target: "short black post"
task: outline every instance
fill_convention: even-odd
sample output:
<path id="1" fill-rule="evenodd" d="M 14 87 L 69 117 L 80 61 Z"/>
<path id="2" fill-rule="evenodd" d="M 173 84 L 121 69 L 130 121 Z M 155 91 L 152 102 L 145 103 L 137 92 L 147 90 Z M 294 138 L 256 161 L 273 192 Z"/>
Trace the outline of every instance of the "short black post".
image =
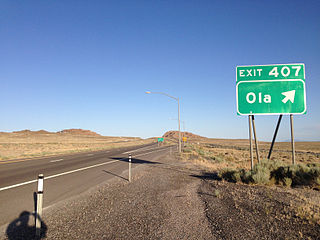
<path id="1" fill-rule="evenodd" d="M 271 157 L 271 155 L 273 148 L 275 142 L 279 127 L 281 122 L 282 116 L 282 115 L 283 114 L 279 115 L 278 123 L 277 124 L 273 138 L 269 152 L 268 157 L 266 158 L 270 159 Z"/>

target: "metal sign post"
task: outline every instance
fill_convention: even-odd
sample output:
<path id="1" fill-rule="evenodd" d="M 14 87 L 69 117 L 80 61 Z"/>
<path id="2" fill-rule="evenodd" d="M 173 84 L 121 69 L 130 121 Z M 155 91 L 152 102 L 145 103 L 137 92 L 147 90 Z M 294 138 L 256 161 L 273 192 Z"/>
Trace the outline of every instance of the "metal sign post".
<path id="1" fill-rule="evenodd" d="M 258 146 L 258 142 L 256 132 L 255 126 L 254 115 L 252 115 L 252 123 L 254 136 L 255 144 L 257 158 L 258 164 L 260 161 L 259 150 Z"/>
<path id="2" fill-rule="evenodd" d="M 294 115 L 290 114 L 290 120 L 291 134 L 291 138 L 292 154 L 292 164 L 295 164 L 295 151 L 294 140 L 294 136 L 293 121 L 293 116 Z"/>
<path id="3" fill-rule="evenodd" d="M 250 151 L 251 166 L 251 170 L 253 170 L 253 164 L 254 166 L 253 159 L 253 153 L 252 138 L 252 128 L 251 123 L 252 115 L 249 115 L 249 135 Z"/>
<path id="4" fill-rule="evenodd" d="M 283 115 L 281 114 L 279 117 L 275 131 L 271 145 L 268 156 L 267 158 L 270 159 L 271 157 L 272 152 L 274 144 L 278 131 L 281 121 Z"/>
<path id="5" fill-rule="evenodd" d="M 185 146 L 186 141 L 187 143 L 187 137 L 182 137 L 183 147 L 184 149 Z"/>

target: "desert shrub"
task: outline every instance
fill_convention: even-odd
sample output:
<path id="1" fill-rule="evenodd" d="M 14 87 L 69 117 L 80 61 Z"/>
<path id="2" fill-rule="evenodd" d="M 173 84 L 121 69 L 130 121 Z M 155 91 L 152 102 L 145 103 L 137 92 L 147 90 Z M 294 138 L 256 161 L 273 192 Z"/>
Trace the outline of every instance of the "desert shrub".
<path id="1" fill-rule="evenodd" d="M 320 176 L 317 176 L 315 179 L 315 185 L 316 185 L 320 186 Z"/>
<path id="2" fill-rule="evenodd" d="M 192 151 L 192 149 L 190 148 L 184 148 L 183 151 L 185 153 L 191 153 Z"/>
<path id="3" fill-rule="evenodd" d="M 271 178 L 275 179 L 275 183 L 277 184 L 281 184 L 285 178 L 290 178 L 291 180 L 291 175 L 289 169 L 289 167 L 285 167 L 281 166 L 280 167 L 272 171 L 271 172 Z"/>
<path id="4" fill-rule="evenodd" d="M 235 182 L 241 182 L 242 179 L 241 176 L 242 173 L 239 171 L 235 171 L 232 176 L 232 180 Z"/>
<path id="5" fill-rule="evenodd" d="M 263 158 L 260 162 L 260 163 L 257 164 L 253 167 L 261 167 L 269 169 L 270 171 L 271 172 L 275 170 L 284 165 L 284 163 L 280 161 L 275 161 L 264 159 Z"/>
<path id="6" fill-rule="evenodd" d="M 312 185 L 320 186 L 320 164 L 308 164 L 309 168 L 311 168 L 310 173 L 311 171 L 312 179 L 311 181 Z"/>
<path id="7" fill-rule="evenodd" d="M 305 165 L 300 164 L 298 165 L 293 165 L 289 166 L 288 170 L 288 174 L 293 181 L 293 185 L 307 185 L 310 180 L 311 180 L 310 169 Z"/>
<path id="8" fill-rule="evenodd" d="M 252 175 L 252 171 L 245 171 L 243 168 L 241 171 L 241 178 L 242 182 L 246 183 L 248 184 L 253 182 Z"/>
<path id="9" fill-rule="evenodd" d="M 261 167 L 256 169 L 256 171 L 246 171 L 242 169 L 240 170 L 234 170 L 230 169 L 222 171 L 221 170 L 219 175 L 221 178 L 231 182 L 239 182 L 241 181 L 248 184 L 250 183 L 261 184 L 266 184 L 269 182 L 270 178 L 270 171 L 265 168 Z"/>
<path id="10" fill-rule="evenodd" d="M 298 164 L 300 165 L 290 165 L 289 169 L 293 183 L 293 185 L 319 185 L 317 182 L 319 181 L 320 175 L 320 167 L 315 164 L 306 164 L 308 165 L 302 164 Z"/>
<path id="11" fill-rule="evenodd" d="M 232 169 L 226 168 L 221 170 L 220 170 L 218 174 L 219 177 L 228 181 L 232 181 L 232 175 L 237 171 Z"/>
<path id="12" fill-rule="evenodd" d="M 218 175 L 221 178 L 234 183 L 243 181 L 243 176 L 245 173 L 245 171 L 243 170 L 238 170 L 230 169 L 226 168 L 226 169 L 221 170 Z"/>
<path id="13" fill-rule="evenodd" d="M 243 169 L 239 170 L 229 169 L 224 169 L 220 171 L 220 177 L 228 181 L 233 182 L 237 182 L 241 181 L 248 184 L 252 183 L 255 184 L 278 184 L 283 185 L 288 187 L 292 186 L 301 185 L 306 185 L 320 187 L 320 164 L 299 164 L 295 165 L 283 166 L 283 162 L 271 161 L 264 160 L 259 163 L 255 165 L 252 171 L 251 170 L 247 171 Z"/>
<path id="14" fill-rule="evenodd" d="M 265 162 L 267 161 L 261 161 L 261 162 L 255 165 L 252 172 L 252 182 L 256 184 L 266 184 L 269 182 L 270 178 L 270 169 L 272 166 L 271 164 L 267 163 Z"/>
<path id="15" fill-rule="evenodd" d="M 290 178 L 292 181 L 292 185 L 319 185 L 317 179 L 320 178 L 320 168 L 318 165 L 314 164 L 298 164 L 296 165 L 292 165 L 279 167 L 279 168 L 272 171 L 271 175 L 276 179 L 276 183 L 278 184 L 282 183 L 286 185 L 284 181 L 289 181 L 284 179 Z"/>
<path id="16" fill-rule="evenodd" d="M 292 179 L 287 177 L 286 176 L 283 180 L 283 182 L 284 186 L 289 187 L 291 187 L 292 183 Z"/>
<path id="17" fill-rule="evenodd" d="M 205 156 L 206 155 L 205 151 L 201 149 L 197 149 L 196 152 L 201 156 Z"/>
<path id="18" fill-rule="evenodd" d="M 234 179 L 233 175 L 238 171 L 234 169 L 224 168 L 225 169 L 221 169 L 218 173 L 218 176 L 221 178 L 230 182 L 235 182 Z"/>

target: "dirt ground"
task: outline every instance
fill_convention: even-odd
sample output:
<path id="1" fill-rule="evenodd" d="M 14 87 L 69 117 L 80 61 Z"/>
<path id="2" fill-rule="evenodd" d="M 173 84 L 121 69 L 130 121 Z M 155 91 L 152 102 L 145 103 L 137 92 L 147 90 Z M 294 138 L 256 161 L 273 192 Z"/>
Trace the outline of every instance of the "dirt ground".
<path id="1" fill-rule="evenodd" d="M 206 208 L 206 215 L 210 225 L 212 235 L 216 235 L 218 239 L 320 239 L 320 226 L 309 212 L 303 212 L 302 208 L 308 206 L 308 201 L 304 201 L 298 196 L 311 194 L 313 198 L 320 198 L 319 192 L 303 189 L 292 190 L 276 187 L 252 186 L 232 183 L 221 181 L 213 175 L 201 176 L 202 180 L 198 193 L 205 204 Z M 320 211 L 319 207 L 313 206 L 315 211 Z"/>
<path id="2" fill-rule="evenodd" d="M 319 239 L 320 233 L 320 226 L 312 213 L 320 212 L 317 203 L 320 199 L 320 191 L 300 188 L 294 189 L 275 186 L 269 187 L 230 183 L 219 179 L 213 171 L 209 173 L 204 169 L 190 162 L 183 161 L 176 155 L 166 154 L 153 159 L 147 164 L 142 164 L 133 170 L 133 180 L 130 184 L 124 179 L 127 173 L 115 178 L 101 186 L 73 199 L 60 203 L 45 210 L 43 219 L 46 225 L 46 239 Z"/>
<path id="3" fill-rule="evenodd" d="M 43 130 L 39 131 L 31 131 L 27 130 L 9 133 L 0 132 L 0 161 L 4 160 L 22 158 L 30 158 L 72 153 L 79 152 L 102 150 L 126 146 L 146 144 L 155 141 L 151 139 L 144 139 L 132 137 L 110 137 L 102 136 L 96 133 L 87 130 L 77 129 L 69 129 L 71 130 L 66 130 L 55 133 L 49 132 Z"/>

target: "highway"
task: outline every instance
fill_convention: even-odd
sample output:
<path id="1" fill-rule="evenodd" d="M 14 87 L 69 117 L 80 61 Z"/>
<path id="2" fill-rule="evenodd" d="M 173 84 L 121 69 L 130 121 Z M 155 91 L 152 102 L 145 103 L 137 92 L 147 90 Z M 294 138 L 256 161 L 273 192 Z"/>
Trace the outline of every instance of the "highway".
<path id="1" fill-rule="evenodd" d="M 148 145 L 120 148 L 101 151 L 54 156 L 34 159 L 6 160 L 0 161 L 0 227 L 2 228 L 16 218 L 24 211 L 34 212 L 34 193 L 37 189 L 37 178 L 38 174 L 44 174 L 44 209 L 45 209 L 59 202 L 87 191 L 91 188 L 103 183 L 108 180 L 115 177 L 120 178 L 124 181 L 127 181 L 127 175 L 128 165 L 128 154 L 132 153 L 132 167 L 142 164 L 152 163 L 153 159 L 170 151 L 170 146 L 157 147 L 157 144 L 148 144 Z"/>

